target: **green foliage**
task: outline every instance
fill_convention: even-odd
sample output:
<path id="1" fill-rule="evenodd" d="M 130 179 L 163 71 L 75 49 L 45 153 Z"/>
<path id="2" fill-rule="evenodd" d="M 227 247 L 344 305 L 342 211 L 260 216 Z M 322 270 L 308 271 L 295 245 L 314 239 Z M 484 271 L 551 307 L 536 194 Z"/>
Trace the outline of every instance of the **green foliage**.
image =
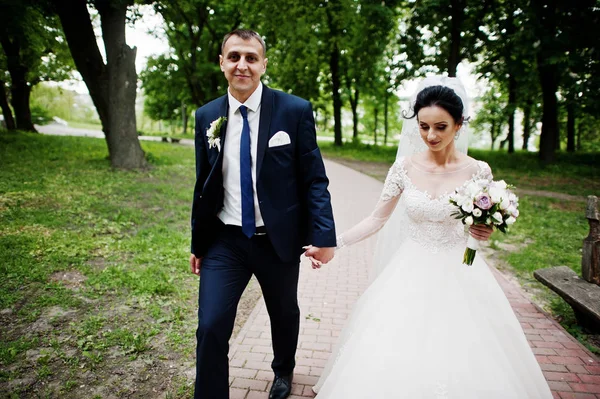
<path id="1" fill-rule="evenodd" d="M 97 113 L 93 105 L 83 102 L 78 94 L 74 91 L 65 89 L 57 86 L 42 83 L 35 86 L 32 90 L 30 102 L 32 109 L 38 108 L 45 109 L 48 113 L 50 117 L 57 117 L 70 122 L 94 123 L 99 126 L 100 122 Z"/>
<path id="2" fill-rule="evenodd" d="M 165 55 L 160 55 L 153 57 L 149 57 L 147 61 L 146 68 L 140 73 L 140 77 L 145 94 L 144 101 L 144 112 L 154 120 L 172 120 L 181 118 L 182 104 L 191 103 L 190 96 L 190 92 L 185 88 L 187 87 L 185 77 L 176 60 Z"/>
<path id="3" fill-rule="evenodd" d="M 154 3 L 155 10 L 165 19 L 165 32 L 173 53 L 153 60 L 146 75 L 146 83 L 153 87 L 162 79 L 166 79 L 172 86 L 163 86 L 163 91 L 181 92 L 179 99 L 194 106 L 200 106 L 224 93 L 227 86 L 226 81 L 218 65 L 218 57 L 223 36 L 240 25 L 242 12 L 248 5 L 237 0 L 206 1 L 202 0 L 178 0 L 174 1 L 158 1 Z M 147 94 L 155 98 L 151 102 L 158 103 L 160 99 L 156 90 L 151 89 Z M 155 77 L 155 71 L 164 71 L 167 76 L 162 78 Z M 166 94 L 170 105 L 174 102 L 174 97 Z"/>
<path id="4" fill-rule="evenodd" d="M 50 123 L 52 120 L 52 116 L 47 108 L 40 107 L 40 106 L 35 105 L 31 107 L 31 110 L 32 120 L 35 124 L 44 125 Z"/>
<path id="5" fill-rule="evenodd" d="M 69 78 L 74 65 L 57 17 L 50 14 L 40 3 L 35 1 L 5 0 L 0 8 L 0 24 L 4 29 L 2 34 L 5 39 L 2 43 L 5 55 L 11 53 L 11 59 L 15 66 L 23 68 L 27 71 L 25 78 L 32 86 L 42 81 L 61 81 Z"/>
<path id="6" fill-rule="evenodd" d="M 479 135 L 485 132 L 490 134 L 491 144 L 491 148 L 493 151 L 496 140 L 504 133 L 504 126 L 506 125 L 508 116 L 506 108 L 507 99 L 507 95 L 496 87 L 499 86 L 491 81 L 488 90 L 480 100 L 482 104 L 482 108 L 478 111 L 476 116 L 471 125 L 472 131 Z"/>

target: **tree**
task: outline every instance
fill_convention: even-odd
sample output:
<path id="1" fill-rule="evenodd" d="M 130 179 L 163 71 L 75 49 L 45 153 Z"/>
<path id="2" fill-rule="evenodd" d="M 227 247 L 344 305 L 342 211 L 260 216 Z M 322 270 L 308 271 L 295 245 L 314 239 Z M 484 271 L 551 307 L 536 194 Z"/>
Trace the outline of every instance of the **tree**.
<path id="1" fill-rule="evenodd" d="M 178 65 L 176 60 L 166 55 L 155 56 L 148 58 L 146 67 L 140 75 L 145 96 L 144 99 L 144 112 L 154 120 L 168 120 L 172 121 L 181 117 L 183 126 L 183 133 L 186 134 L 187 122 L 187 112 L 183 111 L 187 108 L 186 104 L 192 104 L 191 93 L 187 90 L 186 79 Z M 169 91 L 164 88 L 171 88 Z"/>
<path id="2" fill-rule="evenodd" d="M 154 2 L 155 11 L 162 15 L 165 21 L 165 33 L 173 52 L 171 59 L 177 66 L 178 85 L 182 78 L 188 92 L 187 96 L 195 106 L 200 106 L 224 93 L 227 83 L 219 67 L 219 56 L 223 37 L 229 32 L 239 27 L 242 20 L 241 10 L 245 7 L 240 0 L 171 0 Z"/>
<path id="3" fill-rule="evenodd" d="M 102 35 L 106 51 L 106 64 L 98 48 L 86 0 L 51 0 L 55 10 L 58 15 L 75 64 L 85 83 L 99 115 L 105 136 L 112 166 L 117 168 L 132 169 L 147 167 L 147 163 L 137 135 L 135 111 L 137 76 L 135 65 L 136 49 L 128 46 L 125 39 L 125 27 L 128 8 L 133 5 L 133 0 L 90 0 L 100 16 Z"/>
<path id="4" fill-rule="evenodd" d="M 350 103 L 353 117 L 353 138 L 357 140 L 359 123 L 357 108 L 359 104 L 360 94 L 374 90 L 379 83 L 377 74 L 382 71 L 377 70 L 381 60 L 396 24 L 396 15 L 397 1 L 390 1 L 384 2 L 373 0 L 365 0 L 350 5 L 348 20 L 349 20 L 346 38 L 343 43 L 344 47 L 341 53 L 341 65 L 342 77 L 347 97 Z"/>
<path id="5" fill-rule="evenodd" d="M 537 96 L 538 89 L 537 76 L 535 69 L 535 58 L 532 54 L 532 43 L 534 39 L 529 29 L 525 28 L 530 24 L 528 16 L 521 8 L 522 2 L 518 0 L 497 0 L 494 4 L 494 13 L 485 16 L 481 30 L 486 34 L 482 36 L 484 45 L 479 56 L 481 60 L 477 67 L 477 71 L 485 77 L 498 83 L 497 88 L 507 95 L 507 107 L 506 111 L 508 128 L 508 133 L 504 142 L 508 143 L 508 153 L 514 153 L 515 114 L 518 107 L 525 109 L 531 106 L 531 98 Z M 529 123 L 529 115 L 525 120 Z M 527 125 L 527 135 L 529 134 Z"/>
<path id="6" fill-rule="evenodd" d="M 59 28 L 59 24 L 55 17 L 44 12 L 44 4 L 36 1 L 3 0 L 0 4 L 0 43 L 3 50 L 4 56 L 0 66 L 9 72 L 9 80 L 2 79 L 2 93 L 0 93 L 0 101 L 5 118 L 8 122 L 7 126 L 13 125 L 19 130 L 35 131 L 31 115 L 30 104 L 30 96 L 32 88 L 41 81 L 59 81 L 68 78 L 73 65 L 67 49 L 63 35 Z M 11 110 L 7 105 L 8 99 L 4 90 L 7 83 L 10 91 L 10 100 L 15 116 L 13 124 Z"/>
<path id="7" fill-rule="evenodd" d="M 404 6 L 407 10 L 407 17 L 402 43 L 408 55 L 409 60 L 417 69 L 446 71 L 450 77 L 455 77 L 458 64 L 463 60 L 475 61 L 477 53 L 481 46 L 479 26 L 485 15 L 490 12 L 491 0 L 426 0 L 420 1 L 406 0 Z"/>
<path id="8" fill-rule="evenodd" d="M 495 142 L 503 132 L 504 123 L 507 121 L 506 114 L 507 116 L 507 96 L 498 89 L 498 84 L 491 81 L 488 90 L 479 101 L 484 104 L 477 114 L 472 124 L 473 130 L 481 132 L 486 130 L 490 133 L 491 143 L 491 148 L 493 151 Z"/>

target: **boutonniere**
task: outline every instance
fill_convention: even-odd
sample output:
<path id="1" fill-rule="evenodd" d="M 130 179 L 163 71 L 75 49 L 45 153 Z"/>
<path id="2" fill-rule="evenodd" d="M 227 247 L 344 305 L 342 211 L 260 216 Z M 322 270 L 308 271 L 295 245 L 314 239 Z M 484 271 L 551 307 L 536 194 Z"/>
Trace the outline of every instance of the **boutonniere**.
<path id="1" fill-rule="evenodd" d="M 209 149 L 215 147 L 220 151 L 221 145 L 220 138 L 221 132 L 221 128 L 223 124 L 228 119 L 225 117 L 220 117 L 212 122 L 207 130 L 206 134 L 208 139 Z"/>

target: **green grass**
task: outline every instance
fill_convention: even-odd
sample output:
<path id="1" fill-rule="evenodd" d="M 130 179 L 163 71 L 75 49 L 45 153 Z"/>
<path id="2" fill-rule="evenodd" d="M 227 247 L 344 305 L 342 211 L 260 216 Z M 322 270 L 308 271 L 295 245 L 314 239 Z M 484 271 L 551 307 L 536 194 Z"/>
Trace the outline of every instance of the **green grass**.
<path id="1" fill-rule="evenodd" d="M 384 146 L 380 145 L 376 146 L 367 144 L 363 144 L 359 142 L 348 142 L 339 148 L 331 142 L 319 141 L 319 147 L 323 155 L 330 158 L 339 158 L 349 160 L 353 160 L 369 162 L 378 162 L 392 164 L 396 157 L 397 147 Z"/>
<path id="2" fill-rule="evenodd" d="M 9 311 L 0 316 L 0 386 L 26 372 L 33 372 L 40 381 L 67 381 L 59 388 L 76 396 L 80 377 L 87 370 L 110 370 L 111 353 L 119 353 L 131 360 L 152 353 L 152 342 L 160 333 L 165 337 L 160 351 L 189 357 L 192 350 L 198 278 L 189 273 L 189 217 L 194 179 L 194 154 L 192 148 L 152 142 L 141 142 L 153 166 L 147 170 L 134 172 L 115 170 L 110 167 L 105 140 L 77 137 L 60 137 L 0 131 L 0 310 Z M 25 351 L 48 347 L 48 352 L 34 365 L 27 366 Z M 66 272 L 80 277 L 80 283 L 60 279 Z M 50 329 L 30 329 L 31 324 L 49 323 Z"/>

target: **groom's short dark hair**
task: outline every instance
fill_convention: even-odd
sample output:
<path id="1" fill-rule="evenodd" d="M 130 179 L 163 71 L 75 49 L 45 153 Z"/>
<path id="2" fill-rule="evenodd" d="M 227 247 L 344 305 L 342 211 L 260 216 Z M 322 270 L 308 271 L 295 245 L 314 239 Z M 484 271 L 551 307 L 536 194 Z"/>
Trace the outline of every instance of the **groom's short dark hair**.
<path id="1" fill-rule="evenodd" d="M 264 41 L 260 35 L 256 32 L 248 29 L 236 29 L 226 34 L 223 39 L 221 47 L 221 55 L 223 55 L 223 51 L 226 43 L 228 39 L 232 36 L 237 36 L 245 40 L 249 40 L 253 38 L 258 40 L 262 46 L 263 50 L 263 57 L 267 56 L 266 55 L 266 45 Z"/>

